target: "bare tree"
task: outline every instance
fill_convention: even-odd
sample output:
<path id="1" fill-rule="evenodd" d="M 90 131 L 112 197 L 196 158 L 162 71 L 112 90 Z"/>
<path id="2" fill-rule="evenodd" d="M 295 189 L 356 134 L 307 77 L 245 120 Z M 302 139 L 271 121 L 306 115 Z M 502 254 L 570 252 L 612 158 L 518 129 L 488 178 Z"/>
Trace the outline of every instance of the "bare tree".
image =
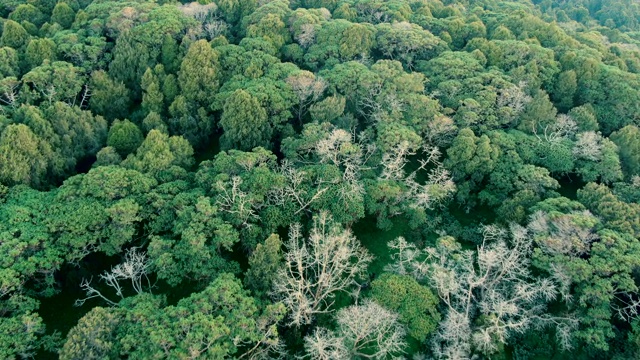
<path id="1" fill-rule="evenodd" d="M 315 43 L 316 35 L 316 25 L 310 23 L 306 24 L 300 25 L 300 29 L 294 36 L 295 39 L 301 47 L 306 48 Z"/>
<path id="2" fill-rule="evenodd" d="M 120 280 L 130 280 L 133 289 L 137 294 L 144 293 L 142 280 L 145 279 L 149 290 L 151 286 L 148 276 L 148 270 L 151 265 L 145 253 L 139 253 L 136 248 L 130 248 L 125 254 L 124 262 L 112 268 L 109 272 L 105 271 L 100 277 L 107 285 L 115 290 L 117 295 L 122 299 L 124 298 L 123 290 Z M 91 280 L 83 279 L 80 286 L 87 293 L 85 298 L 76 300 L 75 306 L 82 306 L 87 300 L 98 297 L 102 299 L 112 306 L 117 305 L 117 302 L 111 300 L 105 296 L 98 290 L 91 286 Z"/>
<path id="3" fill-rule="evenodd" d="M 279 187 L 273 187 L 269 193 L 269 202 L 274 205 L 279 206 L 285 206 L 289 204 L 297 204 L 298 208 L 295 213 L 296 215 L 305 210 L 323 194 L 329 189 L 325 186 L 308 188 L 303 184 L 308 180 L 308 176 L 305 171 L 295 168 L 289 161 L 284 160 L 279 168 L 279 172 L 283 177 L 285 181 L 284 185 Z"/>
<path id="4" fill-rule="evenodd" d="M 451 142 L 457 133 L 457 128 L 452 118 L 442 115 L 441 116 L 437 116 L 431 121 L 427 125 L 426 137 L 427 143 L 433 144 L 440 147 L 447 147 Z"/>
<path id="5" fill-rule="evenodd" d="M 218 181 L 214 186 L 219 192 L 216 198 L 216 204 L 221 211 L 229 213 L 237 219 L 242 226 L 251 227 L 250 220 L 255 220 L 259 218 L 256 212 L 255 208 L 257 205 L 249 195 L 241 189 L 242 179 L 238 176 L 233 176 L 230 181 Z"/>
<path id="6" fill-rule="evenodd" d="M 521 81 L 518 85 L 500 90 L 496 105 L 498 109 L 503 108 L 507 108 L 510 110 L 503 114 L 507 122 L 513 122 L 524 109 L 527 104 L 533 99 L 530 96 L 526 94 L 525 90 L 527 86 L 526 82 Z"/>
<path id="7" fill-rule="evenodd" d="M 534 126 L 532 130 L 534 134 L 539 140 L 548 142 L 552 144 L 558 144 L 560 141 L 574 137 L 577 130 L 577 125 L 571 116 L 564 114 L 557 115 L 556 121 L 551 124 L 544 127 L 542 134 L 538 134 L 538 129 Z"/>
<path id="8" fill-rule="evenodd" d="M 302 71 L 297 74 L 291 75 L 286 79 L 287 84 L 292 88 L 298 99 L 298 105 L 296 110 L 298 121 L 301 122 L 303 117 L 305 116 L 308 111 L 308 107 L 314 102 L 318 101 L 326 89 L 327 85 L 324 79 L 315 76 L 312 72 L 306 71 Z"/>
<path id="9" fill-rule="evenodd" d="M 225 21 L 219 20 L 211 20 L 203 23 L 203 29 L 206 33 L 208 38 L 211 40 L 216 38 L 221 35 L 223 35 L 229 32 L 229 27 Z"/>
<path id="10" fill-rule="evenodd" d="M 14 108 L 18 107 L 18 91 L 21 83 L 14 77 L 8 77 L 1 80 L 0 83 L 0 105 L 10 106 L 10 107 Z M 0 109 L 4 110 L 1 106 Z"/>
<path id="11" fill-rule="evenodd" d="M 600 238 L 594 232 L 594 227 L 598 220 L 587 210 L 580 212 L 575 212 L 571 214 L 564 214 L 551 217 L 546 212 L 538 211 L 531 215 L 527 230 L 535 237 L 537 246 L 545 253 L 553 255 L 568 255 L 576 257 L 586 254 L 590 251 L 591 244 Z M 587 220 L 592 220 L 592 226 L 587 226 Z"/>
<path id="12" fill-rule="evenodd" d="M 313 226 L 307 240 L 302 239 L 301 228 L 299 224 L 293 224 L 290 229 L 284 266 L 279 272 L 274 284 L 274 295 L 284 303 L 289 313 L 289 326 L 298 326 L 310 323 L 316 314 L 330 312 L 336 292 L 347 292 L 357 285 L 358 277 L 365 274 L 368 265 L 372 258 L 351 233 L 333 222 L 331 217 L 326 211 L 314 217 Z"/>
<path id="13" fill-rule="evenodd" d="M 340 310 L 336 316 L 338 326 L 336 331 L 332 332 L 323 328 L 319 328 L 311 335 L 305 337 L 305 348 L 309 358 L 316 360 L 333 359 L 337 360 L 358 358 L 373 359 L 385 359 L 403 352 L 405 345 L 404 339 L 405 333 L 403 326 L 399 323 L 397 314 L 391 312 L 372 301 L 366 301 L 360 305 L 354 305 Z"/>
<path id="14" fill-rule="evenodd" d="M 455 186 L 448 171 L 442 165 L 439 160 L 441 153 L 438 148 L 425 145 L 420 148 L 424 157 L 418 160 L 419 164 L 418 168 L 408 174 L 405 171 L 405 166 L 408 162 L 408 157 L 416 154 L 417 150 L 411 147 L 409 143 L 405 141 L 400 143 L 393 147 L 383 154 L 381 165 L 382 169 L 380 177 L 383 180 L 393 180 L 401 182 L 407 187 L 408 191 L 404 192 L 396 201 L 398 203 L 406 201 L 411 208 L 422 208 L 431 209 L 447 200 L 455 191 Z M 427 181 L 421 184 L 416 179 L 419 172 L 424 171 L 429 167 L 433 167 L 428 172 Z"/>
<path id="15" fill-rule="evenodd" d="M 361 172 L 369 168 L 366 165 L 369 160 L 376 150 L 375 145 L 371 144 L 365 145 L 361 142 L 356 140 L 354 134 L 341 129 L 333 129 L 327 136 L 319 140 L 315 145 L 314 150 L 319 159 L 319 163 L 329 163 L 334 165 L 342 171 L 342 181 L 340 184 L 340 195 L 341 199 L 351 200 L 355 198 L 360 198 L 364 193 L 364 188 L 361 181 Z"/>
<path id="16" fill-rule="evenodd" d="M 600 134 L 592 131 L 580 133 L 577 136 L 577 140 L 573 150 L 573 154 L 576 159 L 581 159 L 593 161 L 599 161 L 602 157 L 602 142 L 603 138 Z"/>
<path id="17" fill-rule="evenodd" d="M 189 16 L 202 23 L 206 21 L 211 15 L 217 11 L 217 6 L 214 2 L 204 5 L 196 1 L 190 3 L 181 5 L 178 8 L 185 16 Z"/>
<path id="18" fill-rule="evenodd" d="M 437 358 L 458 359 L 468 359 L 473 351 L 478 351 L 488 354 L 496 351 L 498 343 L 506 343 L 512 334 L 524 332 L 532 327 L 555 326 L 559 344 L 566 348 L 570 347 L 570 330 L 577 325 L 577 321 L 569 317 L 555 317 L 545 313 L 547 303 L 557 298 L 558 291 L 552 280 L 545 278 L 534 278 L 529 271 L 529 260 L 532 241 L 526 229 L 513 224 L 509 231 L 493 226 L 484 227 L 484 241 L 475 251 L 465 250 L 451 237 L 441 237 L 435 246 L 420 250 L 400 237 L 388 245 L 396 252 L 393 256 L 396 262 L 390 266 L 390 270 L 404 274 L 410 274 L 420 280 L 427 280 L 437 292 L 446 309 L 444 318 L 434 339 L 432 349 Z"/>

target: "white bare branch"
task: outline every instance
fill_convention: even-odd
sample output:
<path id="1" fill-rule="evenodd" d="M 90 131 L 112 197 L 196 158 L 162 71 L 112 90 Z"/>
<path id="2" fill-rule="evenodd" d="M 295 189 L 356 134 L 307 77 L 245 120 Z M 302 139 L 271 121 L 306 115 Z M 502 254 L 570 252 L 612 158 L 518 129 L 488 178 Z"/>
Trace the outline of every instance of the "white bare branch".
<path id="1" fill-rule="evenodd" d="M 529 272 L 529 259 L 532 242 L 531 237 L 525 228 L 513 224 L 508 232 L 493 226 L 483 228 L 484 240 L 476 251 L 465 250 L 451 237 L 440 238 L 435 246 L 420 250 L 402 238 L 392 241 L 389 245 L 393 252 L 394 263 L 388 269 L 403 274 L 409 274 L 420 280 L 427 280 L 437 292 L 446 309 L 445 316 L 433 341 L 433 350 L 437 358 L 469 359 L 473 351 L 478 351 L 489 354 L 497 350 L 499 343 L 506 343 L 513 334 L 522 333 L 532 326 L 574 327 L 578 321 L 568 317 L 552 317 L 544 314 L 545 305 L 556 298 L 558 291 L 555 284 L 549 279 L 534 278 Z M 568 346 L 570 342 L 561 340 L 561 345 Z M 564 339 L 566 333 L 562 333 L 558 340 Z"/>
<path id="2" fill-rule="evenodd" d="M 298 326 L 310 323 L 316 314 L 330 312 L 336 292 L 347 292 L 356 285 L 358 277 L 364 275 L 368 265 L 372 258 L 351 233 L 333 222 L 328 213 L 322 211 L 314 220 L 313 226 L 307 240 L 303 242 L 300 225 L 296 224 L 291 225 L 287 247 L 288 251 L 285 256 L 285 266 L 279 271 L 278 276 L 274 283 L 274 295 L 284 303 L 289 312 L 289 326 Z"/>

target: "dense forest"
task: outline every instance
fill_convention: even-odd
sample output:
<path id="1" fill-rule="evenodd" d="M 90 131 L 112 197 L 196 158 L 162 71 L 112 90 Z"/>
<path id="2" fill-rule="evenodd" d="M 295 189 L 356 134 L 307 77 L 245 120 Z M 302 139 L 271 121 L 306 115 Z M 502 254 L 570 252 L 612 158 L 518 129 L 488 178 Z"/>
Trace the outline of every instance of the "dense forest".
<path id="1" fill-rule="evenodd" d="M 636 359 L 640 358 L 640 5 L 637 0 L 203 0 L 196 2 L 166 0 L 0 0 L 0 359 L 79 359 Z"/>

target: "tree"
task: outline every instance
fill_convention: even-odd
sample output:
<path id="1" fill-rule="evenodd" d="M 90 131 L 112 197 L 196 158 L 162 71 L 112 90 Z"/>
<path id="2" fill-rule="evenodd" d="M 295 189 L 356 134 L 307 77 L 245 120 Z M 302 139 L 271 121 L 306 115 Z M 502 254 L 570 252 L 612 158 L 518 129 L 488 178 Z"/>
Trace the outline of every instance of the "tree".
<path id="1" fill-rule="evenodd" d="M 268 120 L 267 114 L 256 98 L 243 90 L 236 90 L 225 102 L 220 123 L 224 131 L 221 141 L 222 148 L 227 149 L 236 148 L 242 150 L 249 150 L 258 146 L 268 147 L 271 136 L 272 130 Z"/>
<path id="2" fill-rule="evenodd" d="M 67 29 L 71 27 L 75 18 L 75 13 L 71 7 L 64 2 L 57 3 L 52 12 L 51 19 L 52 22 L 60 24 L 62 27 Z"/>
<path id="3" fill-rule="evenodd" d="M 544 133 L 545 129 L 552 125 L 556 117 L 557 111 L 549 99 L 549 96 L 544 91 L 539 90 L 530 102 L 526 106 L 520 118 L 520 122 L 517 128 L 527 133 L 540 134 Z"/>
<path id="4" fill-rule="evenodd" d="M 2 184 L 11 185 L 22 183 L 37 186 L 44 182 L 48 167 L 48 160 L 42 149 L 45 146 L 27 126 L 23 124 L 13 124 L 6 127 L 0 136 L 0 161 L 3 165 L 0 169 L 0 181 Z"/>
<path id="5" fill-rule="evenodd" d="M 279 270 L 282 265 L 283 258 L 281 249 L 282 242 L 277 234 L 272 234 L 267 238 L 263 244 L 258 244 L 252 255 L 249 259 L 249 269 L 246 274 L 245 282 L 248 288 L 254 291 L 255 295 L 265 295 L 270 292 Z"/>
<path id="6" fill-rule="evenodd" d="M 398 321 L 407 326 L 409 335 L 420 342 L 424 342 L 436 328 L 441 318 L 440 314 L 437 309 L 439 300 L 427 287 L 421 285 L 413 278 L 409 276 L 385 273 L 371 283 L 372 293 L 372 298 L 383 307 L 391 311 L 397 312 L 399 317 Z"/>
<path id="7" fill-rule="evenodd" d="M 89 95 L 88 103 L 83 97 L 80 106 L 89 106 L 91 110 L 98 114 L 102 115 L 109 120 L 113 120 L 119 118 L 127 118 L 129 109 L 131 102 L 131 94 L 123 82 L 114 81 L 105 71 L 99 70 L 93 72 L 89 81 L 85 88 L 85 94 Z"/>
<path id="8" fill-rule="evenodd" d="M 320 123 L 325 122 L 331 122 L 337 119 L 344 113 L 346 102 L 344 97 L 333 96 L 325 98 L 321 101 L 311 105 L 309 111 L 313 120 Z"/>
<path id="9" fill-rule="evenodd" d="M 322 78 L 318 78 L 312 73 L 307 71 L 303 71 L 297 74 L 291 75 L 286 79 L 287 84 L 292 88 L 298 99 L 297 114 L 298 121 L 301 123 L 308 110 L 309 105 L 319 100 L 327 86 L 326 82 Z"/>
<path id="10" fill-rule="evenodd" d="M 118 120 L 114 121 L 109 131 L 107 141 L 107 145 L 115 148 L 121 156 L 125 157 L 136 150 L 143 142 L 143 137 L 142 133 L 138 127 L 127 119 L 123 120 Z"/>
<path id="11" fill-rule="evenodd" d="M 147 68 L 142 78 L 141 87 L 143 91 L 142 108 L 148 113 L 154 112 L 162 115 L 164 107 L 164 96 L 160 87 L 160 82 L 158 78 L 150 68 Z"/>
<path id="12" fill-rule="evenodd" d="M 587 104 L 571 109 L 568 114 L 576 123 L 580 131 L 597 131 L 599 127 L 598 122 L 595 116 L 595 111 L 590 104 Z"/>
<path id="13" fill-rule="evenodd" d="M 342 59 L 353 59 L 358 56 L 365 57 L 369 55 L 369 53 L 375 44 L 375 28 L 362 24 L 355 23 L 348 27 L 342 34 L 342 38 L 340 44 L 339 52 Z"/>
<path id="14" fill-rule="evenodd" d="M 133 289 L 138 295 L 144 292 L 145 285 L 150 292 L 151 284 L 148 276 L 151 265 L 146 253 L 139 253 L 135 247 L 126 251 L 123 262 L 110 269 L 112 270 L 103 272 L 100 276 L 100 280 L 103 280 L 107 285 L 113 289 L 120 300 L 124 299 L 123 286 L 120 281 L 130 282 Z M 94 298 L 99 298 L 103 300 L 108 304 L 112 306 L 116 306 L 117 302 L 110 299 L 104 295 L 97 289 L 91 286 L 91 280 L 82 279 L 80 286 L 85 293 L 85 298 L 75 300 L 75 306 L 81 306 L 88 300 Z"/>
<path id="15" fill-rule="evenodd" d="M 44 60 L 43 64 L 33 69 L 23 76 L 22 81 L 36 92 L 36 99 L 46 100 L 50 104 L 56 101 L 69 101 L 71 104 L 75 98 L 81 91 L 83 87 L 83 80 L 81 76 L 81 69 L 74 66 L 68 62 L 60 61 L 49 62 L 48 60 Z"/>
<path id="16" fill-rule="evenodd" d="M 147 294 L 125 300 L 122 306 L 124 321 L 118 326 L 117 339 L 120 349 L 120 355 L 132 358 L 147 358 L 166 357 L 191 359 L 202 358 L 221 359 L 231 357 L 268 358 L 272 350 L 276 350 L 281 346 L 276 325 L 283 317 L 283 308 L 281 304 L 273 304 L 260 309 L 257 302 L 242 287 L 240 281 L 230 274 L 221 274 L 203 290 L 180 300 L 175 306 L 163 306 L 163 301 Z"/>
<path id="17" fill-rule="evenodd" d="M 16 49 L 20 49 L 24 45 L 26 45 L 29 38 L 29 34 L 27 32 L 20 24 L 12 20 L 8 20 L 4 22 L 2 34 L 0 41 L 4 47 L 5 46 Z"/>
<path id="18" fill-rule="evenodd" d="M 107 146 L 100 150 L 96 155 L 96 160 L 93 166 L 96 167 L 100 166 L 117 165 L 122 162 L 122 158 L 115 148 L 111 147 L 112 146 Z"/>
<path id="19" fill-rule="evenodd" d="M 70 331 L 60 352 L 60 359 L 67 360 L 74 360 L 89 359 L 94 360 L 103 359 L 115 356 L 116 328 L 122 320 L 121 320 L 118 312 L 100 307 L 94 307 L 91 311 L 81 318 L 75 326 Z"/>
<path id="20" fill-rule="evenodd" d="M 575 314 L 580 326 L 573 332 L 578 344 L 593 350 L 608 350 L 615 335 L 615 324 L 619 321 L 630 322 L 637 317 L 638 311 L 637 294 L 638 290 L 632 275 L 640 263 L 637 256 L 640 247 L 630 234 L 614 231 L 604 224 L 580 203 L 564 198 L 554 198 L 540 203 L 533 208 L 534 213 L 530 216 L 527 228 L 534 240 L 533 264 L 539 269 L 549 274 L 559 283 L 558 288 L 565 302 L 564 306 Z"/>
<path id="21" fill-rule="evenodd" d="M 343 229 L 333 221 L 329 213 L 323 212 L 314 217 L 313 227 L 307 240 L 303 240 L 300 225 L 295 224 L 290 227 L 289 239 L 286 244 L 287 249 L 284 266 L 277 274 L 274 284 L 274 293 L 285 305 L 289 314 L 288 326 L 298 326 L 310 324 L 315 316 L 322 313 L 330 312 L 337 292 L 348 292 L 359 287 L 357 281 L 366 271 L 368 265 L 372 258 L 349 231 Z"/>
<path id="22" fill-rule="evenodd" d="M 13 317 L 4 317 L 0 318 L 0 355 L 6 358 L 29 358 L 34 356 L 41 345 L 41 340 L 37 338 L 45 332 L 45 325 L 40 317 L 37 313 L 27 312 Z"/>
<path id="23" fill-rule="evenodd" d="M 154 129 L 149 132 L 144 140 L 137 149 L 135 155 L 131 153 L 122 164 L 122 166 L 135 169 L 142 172 L 157 175 L 161 172 L 168 170 L 173 166 L 188 168 L 193 164 L 193 149 L 188 142 L 184 138 L 176 136 L 169 137 L 166 133 Z"/>
<path id="24" fill-rule="evenodd" d="M 4 78 L 7 77 L 17 77 L 19 74 L 20 65 L 17 51 L 10 47 L 0 47 L 0 77 Z"/>
<path id="25" fill-rule="evenodd" d="M 27 24 L 28 23 L 32 24 L 32 26 L 39 27 L 46 21 L 46 15 L 39 9 L 35 6 L 30 3 L 25 5 L 24 3 L 19 5 L 13 10 L 8 18 L 19 23 Z"/>
<path id="26" fill-rule="evenodd" d="M 558 108 L 562 111 L 567 111 L 573 107 L 573 99 L 575 95 L 577 88 L 577 79 L 575 71 L 569 70 L 564 72 L 560 73 L 556 82 L 554 94 L 554 100 L 556 101 Z"/>
<path id="27" fill-rule="evenodd" d="M 360 305 L 355 305 L 341 309 L 336 315 L 337 329 L 333 332 L 323 328 L 316 329 L 314 333 L 305 337 L 305 349 L 310 358 L 316 360 L 328 360 L 332 359 L 341 360 L 358 358 L 375 359 L 385 359 L 404 352 L 405 345 L 404 340 L 405 331 L 398 321 L 398 316 L 372 301 L 366 301 Z"/>
<path id="28" fill-rule="evenodd" d="M 142 121 L 142 127 L 144 132 L 147 133 L 154 129 L 164 133 L 168 133 L 167 125 L 162 119 L 162 118 L 158 113 L 154 112 L 150 112 Z"/>
<path id="29" fill-rule="evenodd" d="M 391 24 L 385 23 L 377 25 L 377 47 L 388 59 L 397 59 L 401 61 L 411 69 L 418 60 L 428 60 L 436 55 L 436 48 L 442 47 L 442 42 L 435 36 L 428 31 L 417 25 L 406 22 L 399 22 Z"/>
<path id="30" fill-rule="evenodd" d="M 25 51 L 25 57 L 27 64 L 27 68 L 31 69 L 41 65 L 45 59 L 51 61 L 55 60 L 56 49 L 56 45 L 52 40 L 48 39 L 31 39 L 28 44 Z"/>
<path id="31" fill-rule="evenodd" d="M 620 159 L 622 163 L 622 168 L 628 178 L 632 177 L 634 175 L 640 174 L 640 129 L 633 125 L 628 125 L 618 131 L 611 134 L 610 139 L 618 146 L 620 154 Z"/>
<path id="32" fill-rule="evenodd" d="M 182 93 L 188 101 L 192 101 L 201 106 L 208 106 L 212 101 L 219 87 L 219 73 L 218 54 L 206 40 L 198 40 L 190 45 L 189 49 L 182 62 L 178 74 L 178 80 Z"/>
<path id="33" fill-rule="evenodd" d="M 419 280 L 426 281 L 437 291 L 446 312 L 435 336 L 432 349 L 437 358 L 458 359 L 468 358 L 476 351 L 488 355 L 497 351 L 499 346 L 506 343 L 512 335 L 524 332 L 532 326 L 556 326 L 556 334 L 561 345 L 566 348 L 571 347 L 570 334 L 577 321 L 569 317 L 556 317 L 545 313 L 545 305 L 557 298 L 557 288 L 551 279 L 533 277 L 529 268 L 532 241 L 526 229 L 513 224 L 509 232 L 494 226 L 485 227 L 483 231 L 483 241 L 476 251 L 463 249 L 452 237 L 443 237 L 437 240 L 436 246 L 420 250 L 402 238 L 390 242 L 389 246 L 395 253 L 391 256 L 395 261 L 388 268 L 396 273 L 411 275 Z M 507 235 L 510 239 L 511 246 L 507 245 Z"/>

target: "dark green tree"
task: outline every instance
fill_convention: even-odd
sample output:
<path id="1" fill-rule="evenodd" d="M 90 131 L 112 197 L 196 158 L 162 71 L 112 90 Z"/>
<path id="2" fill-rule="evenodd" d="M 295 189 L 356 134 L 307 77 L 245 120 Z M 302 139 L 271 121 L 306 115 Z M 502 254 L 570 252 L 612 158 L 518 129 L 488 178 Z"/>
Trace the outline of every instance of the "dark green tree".
<path id="1" fill-rule="evenodd" d="M 142 143 L 144 138 L 139 128 L 133 123 L 127 119 L 123 120 L 118 120 L 114 121 L 109 130 L 107 141 L 107 145 L 116 149 L 120 155 L 125 157 L 136 150 Z"/>
<path id="2" fill-rule="evenodd" d="M 236 148 L 243 150 L 250 150 L 255 147 L 259 146 L 268 147 L 271 138 L 272 130 L 268 120 L 267 114 L 256 98 L 243 90 L 236 90 L 225 102 L 220 122 L 224 132 L 221 141 L 221 148 L 226 149 Z"/>

